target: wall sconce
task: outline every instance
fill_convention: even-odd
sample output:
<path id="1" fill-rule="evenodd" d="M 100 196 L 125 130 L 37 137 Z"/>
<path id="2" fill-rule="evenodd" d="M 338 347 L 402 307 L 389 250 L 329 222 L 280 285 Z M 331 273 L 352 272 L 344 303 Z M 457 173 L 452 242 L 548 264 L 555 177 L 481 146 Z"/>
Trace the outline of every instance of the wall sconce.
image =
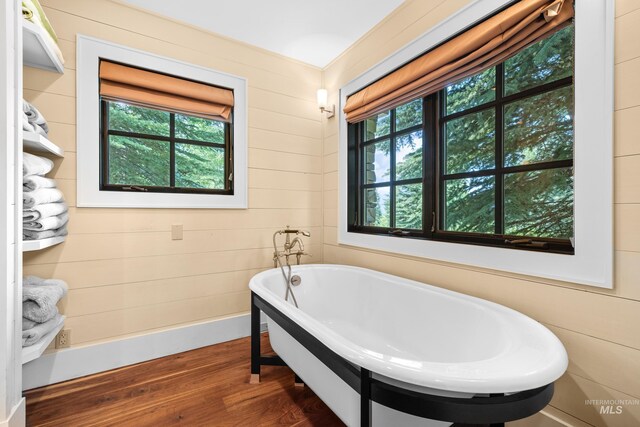
<path id="1" fill-rule="evenodd" d="M 335 106 L 333 103 L 330 107 L 328 104 L 328 93 L 326 89 L 319 89 L 317 92 L 317 101 L 319 109 L 323 113 L 327 113 L 327 118 L 332 118 L 335 114 Z"/>

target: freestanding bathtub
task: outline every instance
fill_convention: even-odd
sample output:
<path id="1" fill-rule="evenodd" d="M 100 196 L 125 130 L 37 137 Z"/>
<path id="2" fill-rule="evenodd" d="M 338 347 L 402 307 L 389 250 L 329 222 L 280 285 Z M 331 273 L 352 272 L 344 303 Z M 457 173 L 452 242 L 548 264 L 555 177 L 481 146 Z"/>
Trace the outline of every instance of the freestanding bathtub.
<path id="1" fill-rule="evenodd" d="M 568 363 L 566 351 L 560 341 L 544 326 L 519 312 L 485 300 L 367 269 L 335 265 L 306 265 L 293 267 L 293 273 L 301 278 L 301 285 L 293 287 L 299 308 L 284 299 L 286 287 L 280 270 L 273 269 L 258 274 L 251 279 L 252 303 L 252 380 L 259 380 L 260 364 L 286 364 L 349 426 L 367 425 L 384 426 L 449 426 L 452 422 L 497 424 L 528 416 L 542 409 L 552 397 L 554 381 L 564 373 Z M 270 342 L 278 357 L 272 358 L 261 356 L 259 346 L 260 310 L 267 315 Z"/>

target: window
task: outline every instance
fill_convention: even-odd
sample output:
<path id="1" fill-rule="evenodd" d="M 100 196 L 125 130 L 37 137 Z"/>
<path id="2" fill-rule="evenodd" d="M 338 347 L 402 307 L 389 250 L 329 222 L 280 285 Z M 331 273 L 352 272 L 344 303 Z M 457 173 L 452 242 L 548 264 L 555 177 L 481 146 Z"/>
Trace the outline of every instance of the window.
<path id="1" fill-rule="evenodd" d="M 102 117 L 101 160 L 102 172 L 100 189 L 115 191 L 137 191 L 229 194 L 233 193 L 230 123 L 143 107 L 121 102 L 103 100 L 101 104 Z"/>
<path id="2" fill-rule="evenodd" d="M 573 26 L 569 26 L 530 46 L 502 63 L 452 84 L 437 93 L 407 103 L 350 126 L 351 144 L 355 156 L 350 170 L 352 207 L 350 231 L 365 233 L 384 233 L 400 236 L 567 253 L 574 253 L 570 240 L 573 236 L 573 118 L 574 114 L 573 77 Z"/>
<path id="3" fill-rule="evenodd" d="M 162 208 L 245 209 L 248 205 L 247 152 L 247 84 L 246 79 L 188 63 L 85 36 L 79 35 L 77 42 L 77 207 L 136 208 Z"/>
<path id="4" fill-rule="evenodd" d="M 392 84 L 402 80 L 388 81 L 397 71 L 476 25 L 514 5 L 525 4 L 508 0 L 497 0 L 491 2 L 477 1 L 460 10 L 341 88 L 339 115 L 339 204 L 337 228 L 339 244 L 469 266 L 606 288 L 613 287 L 613 113 L 614 1 L 590 2 L 563 2 L 564 5 L 575 6 L 575 18 L 571 21 L 574 33 L 573 80 L 573 142 L 571 159 L 575 159 L 572 169 L 572 217 L 573 239 L 559 238 L 531 238 L 532 241 L 546 241 L 548 249 L 491 244 L 501 237 L 491 234 L 442 230 L 440 205 L 429 211 L 424 208 L 433 198 L 441 199 L 437 182 L 442 178 L 435 173 L 440 171 L 440 147 L 443 141 L 435 139 L 433 132 L 440 129 L 436 125 L 441 113 L 429 110 L 440 108 L 439 100 L 427 96 L 443 86 L 421 93 L 412 98 L 423 97 L 423 151 L 423 224 L 421 230 L 364 226 L 360 188 L 363 180 L 353 172 L 360 169 L 357 153 L 362 136 L 357 134 L 363 127 L 348 125 L 361 122 L 375 114 L 408 103 L 411 97 L 384 107 L 386 99 L 378 98 L 382 109 L 368 113 L 361 102 L 373 102 L 369 88 L 379 82 Z M 528 167 L 537 167 L 544 162 L 568 161 L 566 154 L 556 153 L 557 157 L 539 158 Z M 568 168 L 556 163 L 557 168 L 539 169 L 528 174 L 511 175 L 515 178 Z M 353 98 L 358 100 L 353 111 L 346 110 Z M 480 172 L 491 168 L 484 165 L 471 165 Z M 512 200 L 504 199 L 505 209 L 513 209 Z M 541 87 L 543 82 L 519 81 L 526 86 L 531 83 Z M 407 236 L 403 238 L 390 237 L 389 232 Z M 568 256 L 570 243 L 574 244 L 573 254 Z M 511 90 L 522 92 L 528 88 L 518 87 Z M 447 267 L 436 267 L 442 275 Z M 514 181 L 502 181 L 514 188 Z M 533 207 L 540 209 L 546 205 L 541 203 Z M 506 61 L 506 56 L 491 65 Z M 459 238 L 447 240 L 439 236 Z M 479 244 L 459 244 L 466 241 Z M 431 231 L 434 224 L 439 227 Z"/>

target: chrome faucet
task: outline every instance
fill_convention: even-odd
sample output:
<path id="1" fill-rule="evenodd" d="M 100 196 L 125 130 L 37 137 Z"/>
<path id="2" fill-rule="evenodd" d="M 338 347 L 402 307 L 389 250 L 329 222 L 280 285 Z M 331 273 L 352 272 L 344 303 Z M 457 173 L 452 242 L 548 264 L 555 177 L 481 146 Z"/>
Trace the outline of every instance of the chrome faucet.
<path id="1" fill-rule="evenodd" d="M 276 231 L 273 235 L 273 239 L 274 255 L 273 253 L 274 268 L 280 267 L 287 289 L 284 301 L 288 301 L 289 294 L 291 294 L 295 306 L 299 307 L 291 286 L 292 284 L 296 285 L 300 283 L 300 276 L 291 277 L 291 265 L 289 259 L 290 256 L 295 255 L 298 266 L 303 255 L 312 256 L 304 251 L 304 243 L 300 236 L 310 237 L 309 231 L 291 229 L 288 225 L 285 229 Z M 276 237 L 285 233 L 284 250 L 279 252 L 276 241 Z M 281 260 L 282 256 L 285 258 L 288 271 L 286 272 Z M 291 241 L 290 237 L 293 233 L 295 236 Z M 293 251 L 297 246 L 297 251 Z"/>

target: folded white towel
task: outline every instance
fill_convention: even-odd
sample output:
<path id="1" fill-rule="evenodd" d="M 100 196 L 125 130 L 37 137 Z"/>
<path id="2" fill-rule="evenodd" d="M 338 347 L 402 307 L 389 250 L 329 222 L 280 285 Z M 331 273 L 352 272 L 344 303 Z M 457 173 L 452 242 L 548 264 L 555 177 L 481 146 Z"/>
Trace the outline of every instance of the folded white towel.
<path id="1" fill-rule="evenodd" d="M 67 224 L 68 220 L 68 215 L 66 212 L 59 215 L 40 219 L 33 221 L 29 221 L 23 222 L 23 230 L 41 231 L 50 230 L 54 230 L 58 229 Z"/>
<path id="2" fill-rule="evenodd" d="M 23 210 L 23 223 L 29 222 L 51 217 L 57 216 L 61 214 L 66 213 L 68 210 L 66 203 L 62 202 L 60 203 L 52 203 L 37 205 L 31 208 Z"/>
<path id="3" fill-rule="evenodd" d="M 43 337 L 52 331 L 64 322 L 65 316 L 59 315 L 61 314 L 56 314 L 53 318 L 43 323 L 36 323 L 33 327 L 22 332 L 22 346 L 25 347 L 33 345 L 40 341 Z"/>
<path id="4" fill-rule="evenodd" d="M 24 331 L 32 328 L 39 324 L 39 323 L 22 317 L 22 330 Z"/>
<path id="5" fill-rule="evenodd" d="M 47 123 L 44 117 L 35 106 L 24 100 L 23 101 L 23 110 L 27 117 L 30 124 L 35 125 L 39 125 L 47 134 L 49 130 Z"/>
<path id="6" fill-rule="evenodd" d="M 23 191 L 32 191 L 36 190 L 40 188 L 56 188 L 56 184 L 55 180 L 38 175 L 32 175 L 23 177 Z"/>
<path id="7" fill-rule="evenodd" d="M 59 189 L 53 188 L 42 188 L 34 191 L 27 192 L 23 192 L 23 208 L 29 209 L 37 205 L 60 202 L 63 201 L 63 196 Z"/>
<path id="8" fill-rule="evenodd" d="M 23 153 L 23 176 L 40 175 L 44 176 L 52 170 L 54 165 L 51 160 L 43 157 L 33 155 L 29 153 Z"/>
<path id="9" fill-rule="evenodd" d="M 35 132 L 33 125 L 31 125 L 28 121 L 27 115 L 23 113 L 22 122 L 22 127 L 24 131 L 33 132 Z"/>
<path id="10" fill-rule="evenodd" d="M 42 126 L 37 124 L 33 124 L 34 132 L 45 137 L 46 138 L 48 138 L 48 133 Z"/>
<path id="11" fill-rule="evenodd" d="M 67 230 L 67 226 L 66 224 L 60 228 L 56 230 L 46 230 L 42 231 L 28 230 L 23 230 L 23 240 L 38 240 L 50 238 L 55 237 L 65 236 L 68 234 Z"/>
<path id="12" fill-rule="evenodd" d="M 58 312 L 56 305 L 60 299 L 66 295 L 68 287 L 64 281 L 56 279 L 43 279 L 36 276 L 28 276 L 23 281 L 22 297 L 23 303 L 23 317 L 36 322 L 43 323 L 53 318 Z"/>

